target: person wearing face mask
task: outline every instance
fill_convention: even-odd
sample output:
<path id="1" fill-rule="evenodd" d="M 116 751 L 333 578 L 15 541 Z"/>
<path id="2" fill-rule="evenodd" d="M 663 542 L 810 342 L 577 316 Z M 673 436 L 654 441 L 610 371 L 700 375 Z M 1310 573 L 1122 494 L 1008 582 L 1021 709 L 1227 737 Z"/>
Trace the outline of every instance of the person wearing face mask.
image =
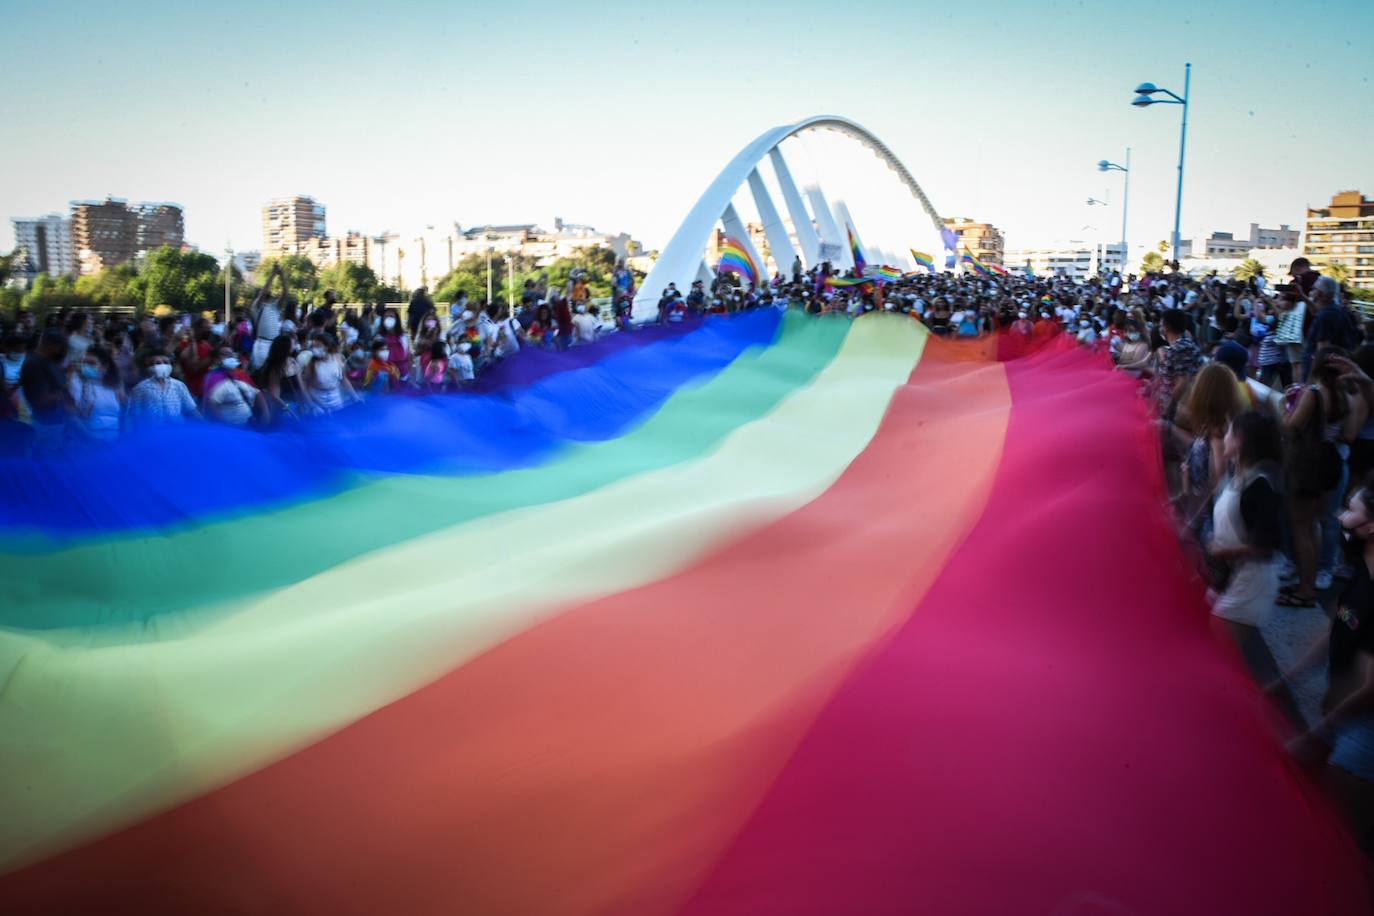
<path id="1" fill-rule="evenodd" d="M 172 377 L 172 358 L 166 351 L 154 350 L 144 352 L 141 362 L 148 377 L 134 387 L 130 395 L 128 407 L 128 417 L 132 425 L 142 427 L 180 423 L 186 418 L 200 416 L 193 399 L 184 383 Z"/>
<path id="2" fill-rule="evenodd" d="M 1284 345 L 1280 340 L 1277 331 L 1278 316 L 1277 310 L 1262 303 L 1257 303 L 1251 329 L 1252 337 L 1258 339 L 1257 360 L 1260 381 L 1271 388 L 1277 386 L 1282 390 L 1292 384 L 1292 367 L 1287 358 Z"/>
<path id="3" fill-rule="evenodd" d="M 267 400 L 240 366 L 240 358 L 230 346 L 223 346 L 218 350 L 215 367 L 206 375 L 204 404 L 207 418 L 227 425 L 243 427 L 255 418 L 264 425 L 269 419 Z"/>
<path id="4" fill-rule="evenodd" d="M 393 308 L 388 308 L 382 319 L 381 339 L 389 353 L 389 361 L 400 371 L 400 379 L 404 382 L 410 378 L 411 370 L 411 352 L 408 337 L 400 322 L 397 310 Z"/>
<path id="5" fill-rule="evenodd" d="M 98 441 L 111 441 L 117 437 L 124 408 L 124 396 L 117 369 L 108 350 L 97 345 L 87 349 L 77 372 L 70 381 L 69 396 L 72 403 L 71 429 L 81 438 Z"/>
<path id="6" fill-rule="evenodd" d="M 473 360 L 471 356 L 471 344 L 463 340 L 457 344 L 449 358 L 449 369 L 458 387 L 469 387 L 475 380 L 475 369 Z"/>
<path id="7" fill-rule="evenodd" d="M 421 379 L 424 379 L 424 364 L 435 343 L 440 341 L 441 333 L 437 315 L 431 313 L 421 321 L 418 333 L 414 340 L 414 352 L 418 356 Z"/>
<path id="8" fill-rule="evenodd" d="M 1144 338 L 1140 325 L 1135 319 L 1128 319 L 1125 324 L 1124 333 L 1116 357 L 1118 368 L 1125 372 L 1138 375 L 1147 364 L 1151 356 L 1150 344 Z"/>
<path id="9" fill-rule="evenodd" d="M 358 341 L 351 345 L 345 365 L 345 373 L 351 384 L 356 387 L 361 386 L 369 360 L 369 352 L 362 342 Z"/>
<path id="10" fill-rule="evenodd" d="M 318 334 L 311 340 L 312 358 L 304 375 L 304 389 L 308 401 L 316 412 L 326 414 L 337 412 L 343 408 L 347 402 L 354 402 L 360 400 L 345 375 L 344 366 L 336 351 L 336 342 L 329 334 Z"/>
<path id="11" fill-rule="evenodd" d="M 421 376 L 425 390 L 431 393 L 441 393 L 447 388 L 448 367 L 447 348 L 444 341 L 436 339 L 429 344 L 427 350 L 422 352 L 421 361 Z"/>
<path id="12" fill-rule="evenodd" d="M 401 382 L 400 370 L 391 360 L 390 350 L 384 339 L 379 338 L 373 341 L 371 356 L 363 375 L 363 389 L 368 393 L 374 395 L 387 394 Z"/>

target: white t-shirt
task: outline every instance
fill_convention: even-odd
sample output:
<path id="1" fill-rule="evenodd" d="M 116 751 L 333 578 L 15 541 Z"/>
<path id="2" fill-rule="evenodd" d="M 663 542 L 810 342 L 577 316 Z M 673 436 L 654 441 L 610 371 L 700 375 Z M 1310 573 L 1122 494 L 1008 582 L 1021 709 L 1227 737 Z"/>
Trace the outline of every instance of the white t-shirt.
<path id="1" fill-rule="evenodd" d="M 76 408 L 74 419 L 84 433 L 94 439 L 107 440 L 115 438 L 118 434 L 120 426 L 121 406 L 115 390 L 87 379 L 75 378 L 69 382 L 69 393 Z"/>
<path id="2" fill-rule="evenodd" d="M 588 313 L 579 313 L 574 316 L 573 321 L 576 343 L 589 343 L 595 340 L 598 328 L 598 321 Z"/>
<path id="3" fill-rule="evenodd" d="M 449 369 L 455 374 L 459 381 L 472 381 L 475 377 L 473 362 L 470 356 L 466 353 L 459 353 L 455 352 L 448 357 Z"/>
<path id="4" fill-rule="evenodd" d="M 252 385 L 239 379 L 222 377 L 217 379 L 212 379 L 214 383 L 207 393 L 205 400 L 207 411 L 213 418 L 228 425 L 245 426 L 251 418 L 253 405 L 257 395 L 257 389 Z"/>

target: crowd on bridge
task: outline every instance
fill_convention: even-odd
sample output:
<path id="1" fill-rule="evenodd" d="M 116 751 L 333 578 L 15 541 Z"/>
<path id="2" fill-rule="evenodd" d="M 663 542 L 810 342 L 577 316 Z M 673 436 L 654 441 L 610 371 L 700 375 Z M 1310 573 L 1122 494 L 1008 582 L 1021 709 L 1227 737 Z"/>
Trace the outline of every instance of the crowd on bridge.
<path id="1" fill-rule="evenodd" d="M 576 272 L 564 287 L 550 289 L 546 281 L 527 280 L 514 313 L 509 305 L 470 302 L 463 293 L 442 312 L 421 287 L 404 307 L 372 305 L 343 309 L 331 290 L 310 308 L 293 298 L 280 271 L 274 271 L 251 307 L 235 311 L 229 318 L 184 314 L 131 316 L 52 312 L 39 319 L 27 310 L 0 322 L 0 342 L 5 360 L 0 413 L 5 451 L 48 453 L 85 442 L 108 441 L 132 429 L 197 419 L 237 426 L 268 429 L 310 416 L 335 413 L 372 396 L 460 391 L 472 385 L 481 373 L 525 348 L 562 349 L 591 343 L 610 330 L 627 327 L 628 306 L 619 307 L 617 322 L 607 327 L 584 274 Z M 630 274 L 622 268 L 615 276 L 624 300 Z"/>
<path id="2" fill-rule="evenodd" d="M 274 273 L 252 306 L 232 314 L 141 316 L 18 313 L 0 326 L 5 371 L 0 381 L 0 445 L 7 454 L 45 455 L 115 438 L 128 429 L 199 420 L 268 430 L 315 415 L 336 413 L 365 398 L 462 391 L 490 368 L 528 348 L 561 349 L 589 344 L 608 333 L 634 333 L 635 321 L 674 323 L 759 308 L 788 309 L 835 321 L 877 312 L 907 316 L 941 338 L 977 338 L 991 335 L 1032 348 L 1052 339 L 1093 350 L 1138 382 L 1158 425 L 1171 496 L 1182 536 L 1198 548 L 1200 571 L 1213 582 L 1214 614 L 1234 628 L 1257 628 L 1272 614 L 1326 607 L 1333 618 L 1328 639 L 1314 651 L 1329 658 L 1331 682 L 1321 717 L 1297 743 L 1304 754 L 1319 748 L 1369 802 L 1374 765 L 1374 577 L 1374 443 L 1374 326 L 1349 308 L 1341 287 L 1299 258 L 1285 283 L 1162 274 L 1074 278 L 924 272 L 883 277 L 800 267 L 755 285 L 730 274 L 663 290 L 652 315 L 634 315 L 634 278 L 618 270 L 610 314 L 601 316 L 584 277 L 575 276 L 562 289 L 528 281 L 517 307 L 459 299 L 441 308 L 421 288 L 404 308 L 381 305 L 344 309 L 331 294 L 305 308 Z"/>

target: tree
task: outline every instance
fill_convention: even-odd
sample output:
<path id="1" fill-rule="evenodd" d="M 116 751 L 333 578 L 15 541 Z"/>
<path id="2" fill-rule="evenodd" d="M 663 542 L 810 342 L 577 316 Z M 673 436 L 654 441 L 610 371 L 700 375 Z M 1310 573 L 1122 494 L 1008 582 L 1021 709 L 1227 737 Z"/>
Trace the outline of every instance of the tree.
<path id="1" fill-rule="evenodd" d="M 1246 258 L 1233 270 L 1232 274 L 1235 279 L 1242 281 L 1249 281 L 1253 279 L 1261 278 L 1265 276 L 1265 266 L 1254 258 Z"/>
<path id="2" fill-rule="evenodd" d="M 82 276 L 75 281 L 75 292 L 88 297 L 98 308 L 128 308 L 139 310 L 144 307 L 144 293 L 138 278 L 138 269 L 131 261 L 103 270 L 95 275 Z"/>
<path id="3" fill-rule="evenodd" d="M 17 249 L 6 255 L 0 256 L 0 286 L 6 285 L 18 265 L 19 252 Z"/>
<path id="4" fill-rule="evenodd" d="M 1162 272 L 1165 263 L 1163 255 L 1159 252 L 1155 251 L 1147 251 L 1142 260 L 1142 272 L 1147 274 L 1152 273 L 1158 273 Z"/>
<path id="5" fill-rule="evenodd" d="M 1351 272 L 1349 266 L 1340 262 L 1332 262 L 1322 267 L 1322 273 L 1336 280 L 1338 284 L 1345 285 L 1350 280 Z"/>
<path id="6" fill-rule="evenodd" d="M 318 286 L 320 290 L 334 290 L 340 303 L 372 303 L 380 301 L 381 284 L 373 270 L 365 265 L 354 263 L 341 263 L 323 270 L 318 277 Z"/>
<path id="7" fill-rule="evenodd" d="M 261 262 L 256 273 L 256 282 L 260 287 L 270 274 L 273 265 L 280 264 L 288 285 L 290 294 L 300 300 L 314 293 L 318 287 L 317 267 L 306 257 L 299 255 L 286 255 L 280 258 L 268 258 Z"/>
<path id="8" fill-rule="evenodd" d="M 90 298 L 77 292 L 73 278 L 66 275 L 53 277 L 45 273 L 39 273 L 35 278 L 30 288 L 23 296 L 20 306 L 35 313 L 40 319 L 49 311 L 61 311 L 71 309 L 89 309 L 95 305 Z"/>
<path id="9" fill-rule="evenodd" d="M 216 295 L 219 266 L 215 258 L 207 253 L 195 251 L 182 251 L 171 246 L 164 246 L 147 253 L 137 279 L 143 289 L 144 308 L 150 310 L 164 304 L 175 311 L 200 312 L 222 305 L 222 297 Z"/>

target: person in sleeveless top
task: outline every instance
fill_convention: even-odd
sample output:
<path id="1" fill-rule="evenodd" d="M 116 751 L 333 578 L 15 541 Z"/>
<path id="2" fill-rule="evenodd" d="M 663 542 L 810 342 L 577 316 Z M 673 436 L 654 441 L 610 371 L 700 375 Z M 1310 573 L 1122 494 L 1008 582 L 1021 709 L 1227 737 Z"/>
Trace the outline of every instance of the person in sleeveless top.
<path id="1" fill-rule="evenodd" d="M 1212 540 L 1208 551 L 1212 559 L 1230 569 L 1226 585 L 1213 604 L 1212 613 L 1233 623 L 1258 627 L 1272 610 L 1279 591 L 1278 552 L 1282 535 L 1282 504 L 1279 481 L 1282 475 L 1282 438 L 1278 421 L 1268 413 L 1251 409 L 1233 419 L 1225 436 L 1223 456 L 1234 467 L 1217 493 L 1212 514 Z"/>

